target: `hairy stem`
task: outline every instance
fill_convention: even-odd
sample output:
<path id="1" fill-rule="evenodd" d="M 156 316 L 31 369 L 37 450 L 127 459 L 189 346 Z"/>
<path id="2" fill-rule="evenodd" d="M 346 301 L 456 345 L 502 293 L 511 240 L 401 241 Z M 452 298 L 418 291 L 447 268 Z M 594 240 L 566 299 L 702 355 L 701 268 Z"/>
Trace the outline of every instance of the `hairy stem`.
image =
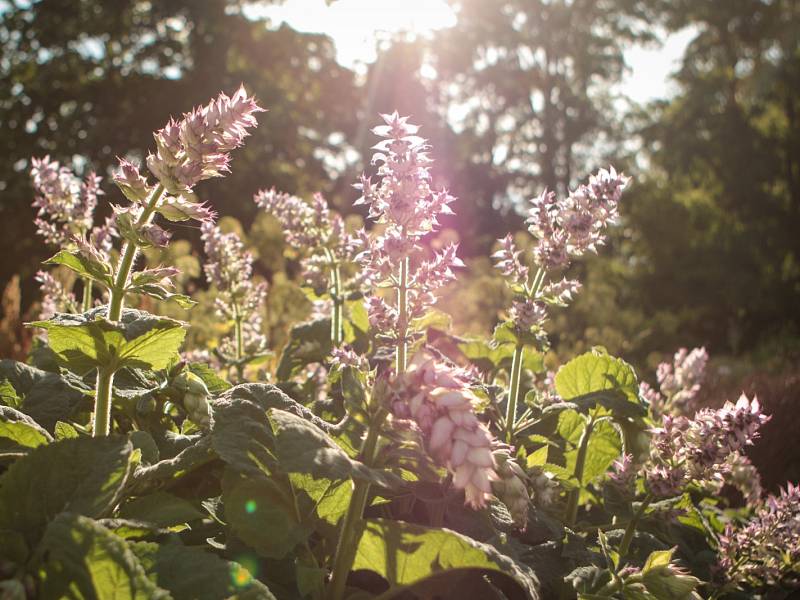
<path id="1" fill-rule="evenodd" d="M 406 257 L 401 260 L 400 266 L 399 281 L 397 289 L 398 313 L 398 341 L 396 357 L 396 372 L 400 374 L 405 372 L 407 363 L 407 344 L 408 322 L 408 307 L 407 303 L 408 289 L 408 281 L 409 259 Z"/>
<path id="2" fill-rule="evenodd" d="M 115 276 L 113 286 L 110 290 L 110 298 L 107 313 L 108 321 L 120 321 L 128 280 L 138 252 L 138 245 L 129 241 L 124 246 Z M 95 402 L 93 422 L 93 436 L 98 437 L 110 435 L 110 415 L 114 370 L 98 370 L 95 393 Z M 164 192 L 164 186 L 159 184 L 153 191 L 136 223 L 138 227 L 150 222 L 154 216 L 156 207 Z"/>
<path id="3" fill-rule="evenodd" d="M 565 521 L 570 528 L 575 524 L 577 517 L 577 513 L 580 494 L 580 490 L 586 459 L 588 449 L 588 445 L 595 423 L 594 417 L 591 417 L 583 431 L 579 444 L 573 476 L 577 484 L 577 488 L 570 491 L 565 512 Z"/>
<path id="4" fill-rule="evenodd" d="M 92 307 L 92 291 L 93 285 L 91 279 L 83 279 L 83 287 L 82 308 L 82 312 L 88 312 Z"/>
<path id="5" fill-rule="evenodd" d="M 653 498 L 652 494 L 648 493 L 642 502 L 639 508 L 630 521 L 627 526 L 622 540 L 619 547 L 619 554 L 620 560 L 624 558 L 629 550 L 637 525 Z"/>
<path id="6" fill-rule="evenodd" d="M 109 435 L 110 431 L 111 413 L 111 403 L 114 374 L 114 370 L 100 369 L 98 371 L 96 386 L 96 394 L 92 427 L 93 437 L 100 437 Z"/>
<path id="7" fill-rule="evenodd" d="M 347 577 L 352 568 L 358 546 L 360 531 L 360 525 L 369 495 L 369 483 L 358 479 L 354 484 L 353 491 L 348 509 L 343 521 L 339 541 L 337 545 L 327 597 L 328 600 L 341 600 L 344 595 Z M 396 357 L 396 370 L 398 374 L 405 372 L 407 360 L 408 302 L 408 279 L 409 259 L 406 257 L 401 260 L 397 290 L 398 316 L 398 341 Z M 371 420 L 360 454 L 361 462 L 371 467 L 374 461 L 382 425 L 386 417 L 386 412 L 379 408 L 375 418 Z"/>
<path id="8" fill-rule="evenodd" d="M 352 568 L 358 546 L 360 530 L 359 526 L 362 519 L 369 493 L 369 483 L 358 479 L 354 484 L 353 491 L 347 512 L 342 522 L 339 540 L 334 559 L 332 573 L 327 596 L 328 600 L 339 600 L 343 598 L 348 575 Z M 385 413 L 369 427 L 359 458 L 368 466 L 372 466 L 375 457 L 379 437 L 379 433 Z"/>
<path id="9" fill-rule="evenodd" d="M 340 266 L 334 262 L 331 267 L 331 273 L 332 285 L 331 294 L 332 298 L 331 333 L 331 339 L 333 347 L 339 347 L 343 341 L 343 300 L 342 296 Z"/>
<path id="10" fill-rule="evenodd" d="M 509 389 L 505 420 L 505 432 L 506 442 L 511 444 L 516 422 L 516 416 L 521 379 L 523 361 L 524 347 L 523 343 L 517 343 L 513 356 L 510 376 Z"/>

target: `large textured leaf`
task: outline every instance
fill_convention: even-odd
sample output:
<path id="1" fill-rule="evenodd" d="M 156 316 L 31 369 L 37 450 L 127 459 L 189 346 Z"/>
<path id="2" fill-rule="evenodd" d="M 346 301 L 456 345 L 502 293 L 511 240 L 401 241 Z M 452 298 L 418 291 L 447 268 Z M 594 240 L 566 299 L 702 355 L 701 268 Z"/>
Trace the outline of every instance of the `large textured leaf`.
<path id="1" fill-rule="evenodd" d="M 147 576 L 142 565 L 127 543 L 90 518 L 69 513 L 62 513 L 49 524 L 41 543 L 41 554 L 44 558 L 41 567 L 42 588 L 39 596 L 43 598 L 70 598 L 92 600 L 145 600 L 170 598 L 169 593 L 155 585 Z"/>
<path id="2" fill-rule="evenodd" d="M 31 325 L 45 329 L 48 333 L 48 344 L 51 349 L 68 369 L 80 375 L 84 375 L 99 367 L 115 370 L 121 367 L 117 359 L 119 350 L 125 342 L 124 334 L 117 326 L 105 320 L 87 321 L 79 315 L 66 315 L 57 317 L 50 321 L 34 321 Z"/>
<path id="3" fill-rule="evenodd" d="M 133 499 L 122 506 L 119 511 L 120 518 L 152 524 L 158 527 L 169 527 L 201 519 L 206 515 L 190 502 L 167 492 L 160 491 L 148 495 Z"/>
<path id="4" fill-rule="evenodd" d="M 210 394 L 219 394 L 224 392 L 231 388 L 231 384 L 219 376 L 219 374 L 208 365 L 201 363 L 192 363 L 186 366 L 188 370 L 201 378 L 205 384 Z"/>
<path id="5" fill-rule="evenodd" d="M 131 545 L 134 552 L 140 559 L 150 577 L 159 587 L 169 591 L 174 599 L 215 600 L 234 597 L 240 600 L 274 600 L 274 597 L 267 588 L 242 566 L 237 563 L 224 560 L 199 548 L 186 547 L 177 543 L 160 544 L 142 542 Z"/>
<path id="6" fill-rule="evenodd" d="M 327 318 L 304 323 L 293 327 L 290 333 L 289 339 L 282 353 L 276 372 L 277 381 L 287 381 L 302 370 L 306 365 L 316 362 L 323 362 L 331 351 L 331 320 Z"/>
<path id="7" fill-rule="evenodd" d="M 305 473 L 317 478 L 323 478 L 332 480 L 345 479 L 350 477 L 362 479 L 387 488 L 401 483 L 398 478 L 387 472 L 369 468 L 362 463 L 351 458 L 330 436 L 310 422 L 290 412 L 274 409 L 268 412 L 273 427 L 275 438 L 275 452 L 282 470 L 291 473 Z"/>
<path id="8" fill-rule="evenodd" d="M 152 465 L 140 466 L 134 471 L 129 491 L 138 494 L 144 494 L 159 488 L 163 485 L 181 477 L 194 470 L 210 462 L 215 458 L 212 448 L 211 439 L 207 436 L 203 436 L 187 447 L 183 449 L 174 457 L 162 460 Z"/>
<path id="9" fill-rule="evenodd" d="M 349 456 L 322 428 L 328 429 L 332 426 L 315 416 L 307 409 L 290 398 L 276 387 L 262 384 L 246 384 L 232 388 L 212 403 L 212 438 L 215 450 L 231 466 L 243 473 L 264 477 L 274 468 L 284 473 L 305 473 L 319 479 L 334 480 L 356 477 L 384 486 L 390 486 L 399 482 L 388 472 L 368 468 Z"/>
<path id="10" fill-rule="evenodd" d="M 103 318 L 104 309 L 97 309 L 81 315 L 60 314 L 50 320 L 34 322 L 32 325 L 46 329 L 48 333 L 48 344 L 68 369 L 80 374 L 85 374 L 98 367 L 114 371 L 124 367 L 148 368 L 157 370 L 164 369 L 175 359 L 185 336 L 184 323 L 171 319 L 153 316 L 140 311 L 126 310 L 120 323 L 111 322 Z"/>
<path id="11" fill-rule="evenodd" d="M 0 453 L 25 451 L 48 443 L 53 440 L 52 436 L 27 415 L 10 407 L 0 406 Z"/>
<path id="12" fill-rule="evenodd" d="M 624 361 L 604 353 L 593 351 L 581 355 L 570 361 L 560 368 L 555 378 L 555 385 L 557 393 L 566 401 L 588 394 L 609 390 L 616 390 L 622 392 L 631 402 L 639 403 L 638 394 L 638 384 L 635 373 L 630 365 Z"/>
<path id="13" fill-rule="evenodd" d="M 274 435 L 273 428 L 267 417 L 267 410 L 275 408 L 290 412 L 322 429 L 328 429 L 332 426 L 315 415 L 308 409 L 291 398 L 278 388 L 272 385 L 262 384 L 243 384 L 229 389 L 212 403 L 212 422 L 211 426 L 214 448 L 225 461 L 239 470 L 255 475 L 262 474 L 262 466 L 274 464 Z"/>
<path id="14" fill-rule="evenodd" d="M 21 404 L 21 399 L 12 384 L 6 379 L 0 379 L 0 404 L 14 408 L 18 408 Z"/>
<path id="15" fill-rule="evenodd" d="M 290 479 L 301 504 L 307 504 L 315 517 L 328 525 L 335 526 L 347 510 L 352 494 L 353 485 L 349 480 L 339 481 L 333 481 L 326 479 L 316 479 L 308 475 L 296 473 L 291 475 Z"/>
<path id="16" fill-rule="evenodd" d="M 31 544 L 39 538 L 47 521 L 60 512 L 65 511 L 96 518 L 103 516 L 116 504 L 120 492 L 129 474 L 132 446 L 126 438 L 114 436 L 106 438 L 81 438 L 67 439 L 33 449 L 29 454 L 13 463 L 0 479 L 0 528 L 22 532 Z"/>
<path id="17" fill-rule="evenodd" d="M 291 488 L 286 480 L 261 478 L 245 478 L 229 468 L 223 479 L 223 499 L 225 510 L 225 520 L 239 538 L 263 556 L 270 558 L 282 558 L 291 552 L 297 544 L 305 540 L 312 531 L 300 524 L 295 507 Z"/>
<path id="18" fill-rule="evenodd" d="M 166 369 L 176 357 L 185 337 L 186 331 L 183 323 L 169 319 L 159 319 L 149 330 L 135 338 L 128 341 L 120 351 L 120 358 L 124 366 L 147 368 L 158 370 Z"/>
<path id="19" fill-rule="evenodd" d="M 638 383 L 633 369 L 624 361 L 599 352 L 592 352 L 581 355 L 569 362 L 560 369 L 555 378 L 556 391 L 577 411 L 596 416 L 607 415 L 614 419 L 621 429 L 625 443 L 625 451 L 639 458 L 647 452 L 648 443 L 646 415 L 648 411 L 638 395 Z"/>
<path id="20" fill-rule="evenodd" d="M 404 522 L 379 519 L 365 520 L 361 527 L 361 535 L 353 569 L 366 569 L 376 572 L 386 579 L 392 587 L 412 585 L 430 577 L 451 569 L 482 569 L 493 577 L 498 576 L 498 582 L 505 576 L 513 578 L 516 583 L 516 597 L 538 598 L 536 577 L 529 569 L 497 551 L 494 547 L 476 541 L 468 537 L 446 529 L 429 528 Z M 509 591 L 513 594 L 513 586 Z"/>
<path id="21" fill-rule="evenodd" d="M 73 375 L 64 376 L 41 370 L 26 364 L 10 360 L 0 360 L 0 376 L 8 381 L 22 399 L 19 409 L 34 419 L 39 425 L 51 431 L 58 420 L 68 421 L 76 409 L 80 408 L 83 400 L 88 410 L 90 406 L 83 393 L 89 392 L 89 388 Z"/>

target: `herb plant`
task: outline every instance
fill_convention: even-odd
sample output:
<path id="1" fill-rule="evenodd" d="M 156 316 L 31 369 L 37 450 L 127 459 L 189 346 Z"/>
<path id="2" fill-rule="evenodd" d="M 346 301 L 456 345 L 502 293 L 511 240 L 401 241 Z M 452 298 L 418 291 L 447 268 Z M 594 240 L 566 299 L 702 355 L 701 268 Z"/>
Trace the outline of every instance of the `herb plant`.
<path id="1" fill-rule="evenodd" d="M 145 168 L 122 159 L 114 176 L 113 217 L 100 225 L 93 220 L 102 184 L 94 173 L 82 180 L 47 157 L 31 162 L 39 233 L 58 251 L 46 263 L 60 269 L 38 274 L 44 296 L 39 343 L 28 363 L 0 361 L 0 588 L 4 598 L 412 598 L 600 598 L 653 599 L 762 597 L 800 582 L 800 490 L 790 483 L 777 495 L 765 495 L 745 452 L 767 420 L 757 401 L 744 396 L 715 410 L 696 406 L 708 357 L 704 349 L 681 350 L 657 371 L 657 388 L 640 381 L 630 364 L 595 347 L 544 378 L 547 314 L 567 305 L 581 285 L 567 273 L 572 261 L 603 246 L 607 228 L 618 220 L 628 178 L 611 168 L 601 170 L 563 199 L 546 190 L 531 203 L 528 224 L 536 242 L 526 255 L 507 236 L 493 255 L 515 298 L 492 335 L 481 340 L 456 337 L 435 305 L 438 293 L 465 268 L 456 245 L 433 246 L 440 219 L 456 210 L 456 198 L 432 185 L 430 148 L 407 118 L 391 113 L 374 130 L 376 179 L 364 175 L 356 184 L 372 226 L 354 232 L 318 193 L 309 201 L 268 188 L 255 194 L 256 205 L 279 220 L 288 244 L 303 263 L 302 284 L 324 310 L 318 318 L 295 326 L 275 362 L 258 363 L 270 351 L 263 324 L 267 285 L 254 279 L 254 259 L 237 235 L 217 228 L 214 209 L 197 201 L 192 190 L 202 179 L 223 176 L 262 108 L 242 89 L 196 108 L 158 131 Z M 198 221 L 202 234 L 205 276 L 216 292 L 216 315 L 226 332 L 207 361 L 183 347 L 187 323 L 142 311 L 142 298 L 171 301 L 189 311 L 195 301 L 172 288 L 175 266 L 139 267 L 140 249 L 170 245 L 170 221 Z M 726 500 L 725 487 L 741 495 L 738 503 Z M 323 377 L 308 386 L 310 367 Z"/>

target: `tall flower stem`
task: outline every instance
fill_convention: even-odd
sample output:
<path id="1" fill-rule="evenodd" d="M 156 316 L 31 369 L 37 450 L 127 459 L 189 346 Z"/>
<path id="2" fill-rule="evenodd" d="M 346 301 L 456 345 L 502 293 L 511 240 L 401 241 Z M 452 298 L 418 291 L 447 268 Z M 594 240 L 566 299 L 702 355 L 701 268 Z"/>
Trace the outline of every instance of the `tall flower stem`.
<path id="1" fill-rule="evenodd" d="M 233 302 L 234 322 L 235 350 L 236 369 L 238 376 L 239 382 L 243 381 L 244 377 L 244 367 L 242 360 L 244 357 L 243 324 L 243 320 L 236 302 Z"/>
<path id="2" fill-rule="evenodd" d="M 408 257 L 404 257 L 401 261 L 400 265 L 399 280 L 397 288 L 398 316 L 398 341 L 396 357 L 396 371 L 398 375 L 405 372 L 407 363 L 407 344 L 408 322 L 408 279 L 409 261 Z"/>
<path id="3" fill-rule="evenodd" d="M 580 440 L 573 474 L 577 487 L 570 491 L 568 498 L 565 514 L 565 521 L 569 527 L 573 527 L 577 519 L 577 513 L 580 495 L 581 482 L 583 475 L 588 449 L 588 444 L 596 422 L 592 416 L 585 427 Z"/>
<path id="4" fill-rule="evenodd" d="M 343 521 L 334 559 L 331 580 L 329 586 L 327 600 L 341 600 L 344 594 L 347 577 L 353 566 L 361 532 L 360 525 L 369 495 L 369 484 L 362 480 L 356 480 L 354 486 L 349 506 Z M 376 455 L 380 429 L 387 414 L 381 410 L 377 418 L 370 425 L 360 453 L 361 462 L 371 467 Z"/>
<path id="5" fill-rule="evenodd" d="M 342 297 L 341 280 L 340 268 L 338 262 L 332 262 L 331 267 L 331 275 L 332 285 L 331 289 L 332 303 L 331 328 L 331 339 L 333 347 L 339 347 L 343 341 L 343 309 L 344 301 Z"/>
<path id="6" fill-rule="evenodd" d="M 347 577 L 353 565 L 361 531 L 359 527 L 369 494 L 369 483 L 362 480 L 354 481 L 353 494 L 343 522 L 339 542 L 337 546 L 327 600 L 342 600 Z M 397 288 L 398 314 L 398 336 L 396 362 L 397 375 L 405 373 L 407 361 L 408 300 L 408 277 L 409 259 L 405 256 L 400 263 L 399 276 Z M 385 410 L 379 409 L 376 419 L 371 420 L 360 454 L 361 460 L 368 466 L 372 466 L 377 448 L 381 427 L 386 416 Z"/>
<path id="7" fill-rule="evenodd" d="M 110 298 L 107 318 L 111 321 L 119 321 L 124 301 L 125 292 L 132 267 L 138 254 L 138 245 L 129 241 L 124 247 L 123 251 L 114 280 L 114 285 L 110 292 Z M 154 216 L 156 207 L 164 192 L 163 184 L 159 184 L 153 191 L 136 223 L 137 227 L 148 224 Z"/>
<path id="8" fill-rule="evenodd" d="M 627 525 L 624 535 L 619 547 L 619 556 L 621 560 L 626 556 L 633 538 L 638 523 L 653 499 L 653 495 L 648 493 L 642 502 L 639 508 Z"/>
<path id="9" fill-rule="evenodd" d="M 520 386 L 522 369 L 524 354 L 524 345 L 518 342 L 514 350 L 512 362 L 509 386 L 509 393 L 506 411 L 505 422 L 505 432 L 506 442 L 510 444 L 512 439 L 516 422 L 516 416 Z"/>
<path id="10" fill-rule="evenodd" d="M 86 312 L 90 310 L 92 306 L 92 286 L 93 288 L 92 280 L 88 279 L 84 279 L 83 284 L 82 312 Z"/>
<path id="11" fill-rule="evenodd" d="M 110 291 L 110 297 L 107 314 L 108 321 L 119 321 L 122 311 L 126 289 L 130 273 L 138 253 L 138 245 L 129 241 L 124 247 L 114 279 L 114 284 Z M 93 421 L 93 437 L 100 437 L 110 435 L 110 418 L 114 371 L 106 369 L 99 369 L 97 375 Z M 159 184 L 153 191 L 136 223 L 137 227 L 148 224 L 154 216 L 156 207 L 164 192 L 164 186 Z"/>

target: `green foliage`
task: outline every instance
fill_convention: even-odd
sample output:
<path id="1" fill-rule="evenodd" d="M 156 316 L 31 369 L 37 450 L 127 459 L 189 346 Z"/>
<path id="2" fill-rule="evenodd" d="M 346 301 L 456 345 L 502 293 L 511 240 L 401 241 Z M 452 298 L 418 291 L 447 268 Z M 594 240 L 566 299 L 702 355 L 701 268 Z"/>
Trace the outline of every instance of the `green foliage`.
<path id="1" fill-rule="evenodd" d="M 165 599 L 171 596 L 149 580 L 142 565 L 125 541 L 115 535 L 90 518 L 70 513 L 62 513 L 49 524 L 42 540 L 40 548 L 44 558 L 41 565 L 42 597 L 49 598 L 71 597 L 89 600 L 99 600 L 105 598 L 117 598 L 133 600 Z"/>
<path id="2" fill-rule="evenodd" d="M 62 265 L 73 271 L 83 279 L 92 281 L 101 284 L 104 288 L 109 289 L 113 286 L 112 274 L 108 265 L 97 260 L 85 257 L 81 254 L 64 251 L 63 250 L 45 261 L 43 264 Z"/>
<path id="3" fill-rule="evenodd" d="M 9 360 L 0 360 L 0 375 L 13 387 L 13 396 L 9 390 L 4 398 L 9 398 L 12 403 L 42 426 L 51 431 L 57 421 L 68 421 L 76 410 L 80 408 L 83 397 L 88 388 L 82 381 L 69 376 L 44 371 L 23 363 Z"/>
<path id="4" fill-rule="evenodd" d="M 40 327 L 48 331 L 48 345 L 68 369 L 83 375 L 96 368 L 111 372 L 115 372 L 125 367 L 164 370 L 174 362 L 185 335 L 185 328 L 182 322 L 128 310 L 122 323 L 113 323 L 102 318 L 79 315 L 61 315 L 51 320 L 34 322 L 33 326 Z"/>
<path id="5" fill-rule="evenodd" d="M 0 406 L 0 453 L 25 451 L 49 443 L 53 438 L 49 433 L 28 416 L 10 407 Z"/>
<path id="6" fill-rule="evenodd" d="M 361 529 L 354 569 L 368 569 L 379 574 L 387 580 L 392 588 L 412 585 L 435 575 L 444 570 L 457 569 L 481 569 L 491 577 L 499 575 L 513 578 L 524 598 L 536 598 L 536 580 L 530 571 L 488 545 L 480 543 L 466 536 L 444 529 L 433 529 L 407 523 L 377 519 L 366 520 Z"/>
<path id="7" fill-rule="evenodd" d="M 222 598 L 236 598 L 240 600 L 271 600 L 275 598 L 264 585 L 260 582 L 242 565 L 231 561 L 227 561 L 199 548 L 185 546 L 175 542 L 163 544 L 140 542 L 131 546 L 134 553 L 145 567 L 148 577 L 161 588 L 168 591 L 173 598 L 194 598 L 198 600 L 218 600 Z"/>
<path id="8" fill-rule="evenodd" d="M 330 338 L 331 323 L 330 319 L 326 318 L 298 325 L 292 328 L 286 345 L 281 356 L 276 372 L 278 379 L 282 381 L 287 381 L 297 374 L 306 366 L 312 363 L 323 362 L 332 349 Z"/>
<path id="9" fill-rule="evenodd" d="M 20 532 L 33 547 L 46 527 L 49 519 L 63 511 L 94 518 L 106 516 L 119 499 L 119 495 L 132 469 L 131 455 L 132 447 L 127 438 L 116 436 L 101 440 L 85 438 L 68 439 L 38 447 L 12 464 L 0 477 L 0 529 Z"/>
<path id="10" fill-rule="evenodd" d="M 638 394 L 638 383 L 634 371 L 628 364 L 621 360 L 599 351 L 584 354 L 570 361 L 559 370 L 555 379 L 556 392 L 566 401 L 573 402 L 578 398 L 594 393 L 608 390 L 622 392 L 631 403 L 639 403 Z M 604 401 L 603 397 L 598 397 L 596 402 L 600 403 Z"/>

